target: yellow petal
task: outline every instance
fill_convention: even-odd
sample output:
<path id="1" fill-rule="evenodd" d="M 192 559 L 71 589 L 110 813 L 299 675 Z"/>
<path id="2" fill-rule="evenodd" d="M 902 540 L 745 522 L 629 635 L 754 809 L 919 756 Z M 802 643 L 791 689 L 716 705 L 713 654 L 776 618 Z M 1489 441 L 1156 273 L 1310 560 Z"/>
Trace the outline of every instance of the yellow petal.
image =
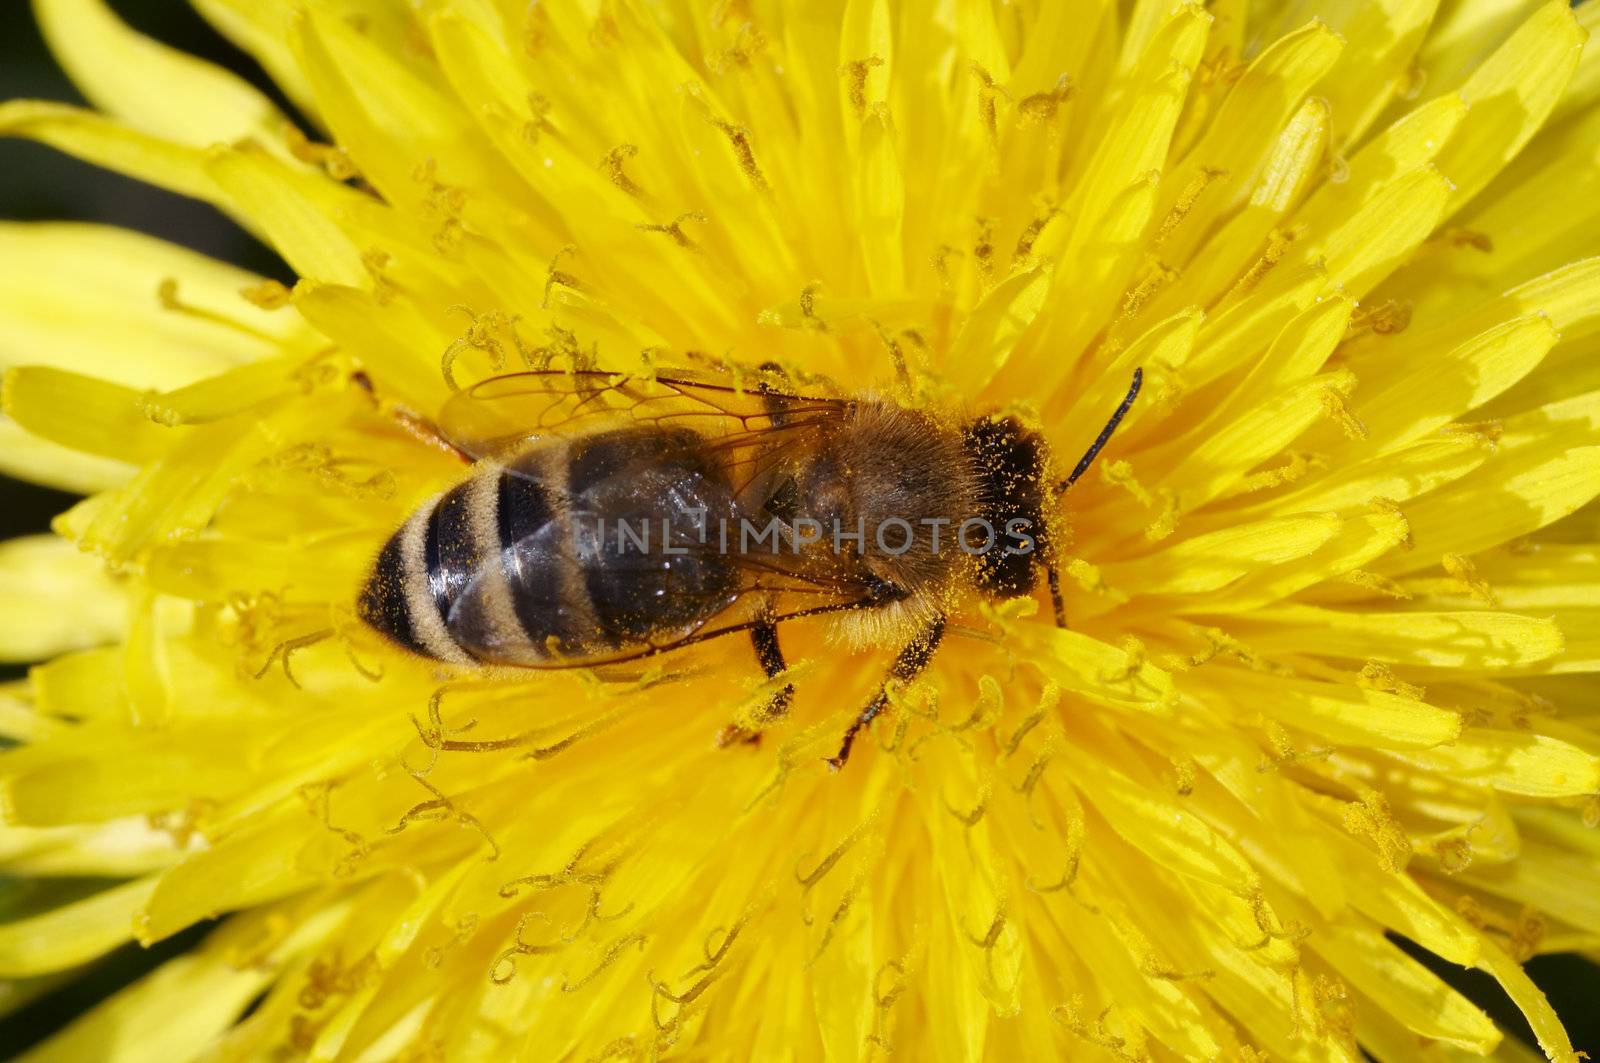
<path id="1" fill-rule="evenodd" d="M 1361 298 L 1408 257 L 1434 229 L 1443 216 L 1453 190 L 1448 178 L 1430 164 L 1387 182 L 1324 241 L 1309 245 L 1305 255 L 1325 257 L 1330 282 L 1353 297 Z"/>
<path id="2" fill-rule="evenodd" d="M 1362 375 L 1363 388 L 1370 388 L 1374 398 L 1365 402 L 1360 392 L 1353 407 L 1375 445 L 1391 446 L 1409 442 L 1459 417 L 1504 391 L 1532 371 L 1561 338 L 1550 317 L 1535 314 L 1497 327 L 1426 361 L 1378 368 Z M 1443 387 L 1442 381 L 1460 382 Z"/>
<path id="3" fill-rule="evenodd" d="M 1321 683 L 1227 667 L 1209 677 L 1219 694 L 1236 702 L 1240 713 L 1260 713 L 1335 743 L 1383 748 L 1428 749 L 1456 740 L 1462 733 L 1463 719 L 1459 714 L 1398 695 L 1336 683 Z"/>
<path id="4" fill-rule="evenodd" d="M 170 388 L 287 350 L 314 353 L 320 342 L 292 309 L 267 311 L 249 303 L 240 293 L 262 286 L 262 277 L 168 243 L 119 228 L 71 223 L 0 223 L 0 368 L 20 364 L 44 364 L 94 375 L 133 387 Z M 84 292 L 91 291 L 98 311 L 84 313 Z"/>
<path id="5" fill-rule="evenodd" d="M 158 1063 L 194 1057 L 235 1021 L 253 997 L 271 981 L 273 969 L 266 963 L 236 966 L 222 948 L 173 958 L 130 986 L 115 993 L 19 1059 L 32 1063 L 67 1063 L 92 1058 L 110 1063 Z"/>
<path id="6" fill-rule="evenodd" d="M 1114 587 L 1136 588 L 1144 594 L 1202 594 L 1217 591 L 1262 568 L 1293 562 L 1313 554 L 1337 535 L 1343 522 L 1332 514 L 1314 514 L 1261 521 L 1229 528 L 1187 539 L 1139 561 L 1126 561 L 1104 567 L 1105 579 Z"/>
<path id="7" fill-rule="evenodd" d="M 11 978 L 33 976 L 82 964 L 133 938 L 133 917 L 150 896 L 156 883 L 151 877 L 108 888 L 85 899 L 39 914 L 0 924 L 0 977 Z"/>
<path id="8" fill-rule="evenodd" d="M 0 384 L 0 409 L 13 421 L 36 435 L 75 450 L 114 459 L 145 463 L 165 455 L 178 440 L 175 432 L 153 422 L 142 409 L 141 393 L 90 376 L 42 366 L 24 366 L 7 370 Z"/>
<path id="9" fill-rule="evenodd" d="M 77 494 L 90 494 L 121 486 L 136 474 L 136 467 L 123 462 L 85 454 L 35 436 L 8 418 L 0 417 L 0 474 L 14 478 Z"/>
<path id="10" fill-rule="evenodd" d="M 951 351 L 949 369 L 952 385 L 960 392 L 979 390 L 1006 362 L 1021 335 L 1029 329 L 1051 290 L 1053 278 L 1050 269 L 1041 267 L 1007 279 L 986 296 L 972 312 Z"/>
<path id="11" fill-rule="evenodd" d="M 33 661 L 115 640 L 124 631 L 127 607 L 124 593 L 99 562 L 76 551 L 71 545 L 54 537 L 40 536 L 0 543 L 0 661 Z"/>
<path id="12" fill-rule="evenodd" d="M 1505 44 L 1476 69 L 1458 91 L 1472 109 L 1436 162 L 1440 169 L 1455 185 L 1448 210 L 1452 211 L 1474 197 L 1497 171 L 1527 143 L 1559 100 L 1578 62 L 1586 36 L 1565 1 L 1552 0 L 1525 21 Z"/>
<path id="13" fill-rule="evenodd" d="M 1233 586 L 1210 597 L 1198 597 L 1183 608 L 1187 612 L 1214 611 L 1240 613 L 1275 602 L 1314 585 L 1362 569 L 1390 553 L 1405 540 L 1408 530 L 1405 515 L 1381 509 L 1346 520 L 1335 536 L 1308 557 L 1248 575 Z"/>
<path id="14" fill-rule="evenodd" d="M 172 834 L 153 828 L 145 817 L 133 817 L 100 825 L 41 828 L 14 826 L 0 827 L 0 854 L 17 873 L 43 877 L 78 877 L 123 878 L 141 875 L 169 867 L 183 855 Z"/>
<path id="15" fill-rule="evenodd" d="M 1336 142 L 1346 144 L 1358 141 L 1396 94 L 1407 87 L 1411 64 L 1438 6 L 1437 0 L 1383 0 L 1377 3 L 1324 8 L 1320 5 L 1304 5 L 1332 20 L 1333 29 L 1348 41 L 1345 57 L 1321 89 L 1326 93 L 1337 128 Z"/>
<path id="16" fill-rule="evenodd" d="M 290 98 L 301 113 L 314 117 L 317 113 L 314 99 L 288 45 L 288 23 L 291 11 L 282 7 L 256 3 L 251 0 L 193 0 L 193 6 L 224 36 L 260 63 L 274 81 Z"/>
<path id="17" fill-rule="evenodd" d="M 1480 931 L 1481 951 L 1476 966 L 1492 975 L 1506 991 L 1526 1018 L 1546 1056 L 1556 1063 L 1578 1063 L 1580 1057 L 1574 1052 L 1561 1020 L 1549 1003 L 1543 991 L 1530 979 L 1521 966 L 1503 951 L 1487 934 Z"/>
<path id="18" fill-rule="evenodd" d="M 1460 85 L 1484 58 L 1504 43 L 1524 21 L 1548 4 L 1548 0 L 1484 0 L 1478 3 L 1442 4 L 1429 37 L 1419 57 L 1419 75 L 1432 92 L 1448 91 Z"/>
<path id="19" fill-rule="evenodd" d="M 1278 134 L 1300 108 L 1303 98 L 1335 66 L 1345 42 L 1323 20 L 1315 19 L 1271 43 L 1256 56 L 1234 84 L 1201 138 L 1163 178 L 1166 194 L 1164 206 L 1168 210 L 1203 169 L 1224 171 L 1187 212 L 1176 239 L 1170 236 L 1162 251 L 1183 262 L 1205 240 L 1217 218 L 1224 215 L 1248 194 L 1267 160 L 1271 158 Z"/>
<path id="20" fill-rule="evenodd" d="M 1384 1009 L 1418 1036 L 1451 1043 L 1476 1052 L 1487 1052 L 1499 1042 L 1500 1034 L 1486 1014 L 1421 964 L 1373 929 L 1335 922 L 1320 931 L 1313 947 L 1354 987 L 1382 1004 Z"/>
<path id="21" fill-rule="evenodd" d="M 156 138 L 197 148 L 254 137 L 265 146 L 283 148 L 285 119 L 261 93 L 230 72 L 132 31 L 100 0 L 34 0 L 34 9 L 44 36 L 68 75 L 97 108 Z"/>
<path id="22" fill-rule="evenodd" d="M 1562 921 L 1592 932 L 1600 928 L 1600 897 L 1589 887 L 1600 866 L 1594 853 L 1563 845 L 1554 845 L 1528 836 L 1524 840 L 1517 859 L 1501 864 L 1474 861 L 1461 875 L 1461 880 L 1491 895 L 1504 898 L 1519 906 L 1527 905 L 1544 912 L 1561 911 Z"/>
<path id="23" fill-rule="evenodd" d="M 1470 437 L 1464 435 L 1439 439 L 1425 439 L 1382 455 L 1336 466 L 1325 476 L 1260 507 L 1282 510 L 1340 510 L 1369 503 L 1376 499 L 1403 502 L 1468 476 L 1488 460 L 1489 452 Z"/>
<path id="24" fill-rule="evenodd" d="M 1095 784 L 1084 789 L 1085 797 L 1096 806 L 1128 844 L 1140 850 L 1155 863 L 1179 875 L 1205 881 L 1237 895 L 1246 895 L 1259 884 L 1250 863 L 1231 843 L 1200 818 L 1170 800 L 1159 798 L 1150 788 L 1113 772 L 1102 769 L 1094 772 Z M 1089 770 L 1086 764 L 1080 764 L 1080 775 Z"/>
<path id="25" fill-rule="evenodd" d="M 298 274 L 320 280 L 362 286 L 370 280 L 360 250 L 339 227 L 338 220 L 345 214 L 341 202 L 358 194 L 316 174 L 300 173 L 265 155 L 239 150 L 213 152 L 202 166 L 209 179 L 221 188 L 242 214 L 254 220 Z"/>
<path id="26" fill-rule="evenodd" d="M 1241 638 L 1255 648 L 1470 671 L 1503 669 L 1547 660 L 1563 652 L 1564 642 L 1561 628 L 1549 619 L 1499 612 L 1348 612 L 1305 606 L 1290 605 L 1257 611 L 1236 628 Z"/>
<path id="27" fill-rule="evenodd" d="M 1406 572 L 1437 563 L 1444 554 L 1469 555 L 1534 531 L 1574 511 L 1600 494 L 1600 447 L 1592 444 L 1600 426 L 1600 393 L 1590 393 L 1562 401 L 1507 421 L 1495 456 L 1470 478 L 1471 490 L 1450 487 L 1408 504 L 1404 510 L 1416 549 L 1387 557 L 1376 568 L 1387 574 Z"/>
<path id="28" fill-rule="evenodd" d="M 1600 758 L 1567 742 L 1541 734 L 1468 727 L 1456 743 L 1436 749 L 1404 754 L 1406 760 L 1459 780 L 1495 788 L 1500 791 L 1536 797 L 1558 797 L 1588 794 L 1600 789 Z"/>
<path id="29" fill-rule="evenodd" d="M 141 133 L 88 110 L 62 104 L 27 100 L 13 100 L 0 103 L 0 135 L 24 137 L 47 144 L 75 157 L 169 191 L 224 207 L 224 194 L 205 172 L 203 151 Z"/>

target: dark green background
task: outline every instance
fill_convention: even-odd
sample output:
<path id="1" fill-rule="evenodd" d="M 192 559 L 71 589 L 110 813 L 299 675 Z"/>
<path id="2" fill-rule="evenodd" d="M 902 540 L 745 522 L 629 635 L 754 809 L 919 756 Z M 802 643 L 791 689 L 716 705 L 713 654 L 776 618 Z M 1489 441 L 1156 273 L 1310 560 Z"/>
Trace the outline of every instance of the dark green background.
<path id="1" fill-rule="evenodd" d="M 31 143 L 0 139 L 0 218 L 86 220 L 121 225 L 166 238 L 289 282 L 293 278 L 281 261 L 210 208 L 92 168 Z M 0 1022 L 0 1054 L 18 1051 L 55 1029 L 93 1001 L 197 940 L 205 930 L 201 927 L 146 953 L 130 946 L 113 955 L 79 980 Z M 22 0 L 0 0 L 0 98 L 29 97 L 83 102 L 51 59 Z M 288 107 L 253 62 L 215 35 L 182 0 L 111 0 L 118 13 L 142 31 L 240 72 Z M 1600 1058 L 1600 968 L 1573 956 L 1536 958 L 1528 968 L 1567 1021 L 1575 1046 Z M 72 503 L 70 496 L 0 478 L 0 538 L 44 530 L 50 517 Z M 1516 1010 L 1486 975 L 1454 969 L 1429 959 L 1429 963 L 1486 1008 L 1502 1026 L 1532 1040 Z M 5 900 L 8 884 L 0 879 L 0 900 Z"/>

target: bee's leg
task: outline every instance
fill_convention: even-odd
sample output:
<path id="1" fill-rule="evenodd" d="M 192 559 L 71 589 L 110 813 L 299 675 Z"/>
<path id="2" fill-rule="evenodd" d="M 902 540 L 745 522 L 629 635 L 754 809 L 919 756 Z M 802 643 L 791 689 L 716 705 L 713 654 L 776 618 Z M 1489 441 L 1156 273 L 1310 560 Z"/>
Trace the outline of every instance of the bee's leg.
<path id="1" fill-rule="evenodd" d="M 1056 626 L 1063 629 L 1068 627 L 1064 600 L 1061 589 L 1060 573 L 1055 563 L 1047 566 L 1047 581 L 1053 609 Z"/>
<path id="2" fill-rule="evenodd" d="M 373 382 L 365 370 L 357 370 L 351 377 L 352 383 L 368 394 L 379 412 L 391 418 L 406 432 L 425 444 L 449 453 L 469 463 L 474 459 L 457 446 L 432 422 L 391 399 L 380 396 Z"/>
<path id="3" fill-rule="evenodd" d="M 888 706 L 887 684 L 890 679 L 908 682 L 917 676 L 927 665 L 940 642 L 945 629 L 945 618 L 941 616 L 932 621 L 915 639 L 901 650 L 890 669 L 890 674 L 873 699 L 846 731 L 840 750 L 828 763 L 836 770 L 842 767 L 847 760 L 857 734 Z"/>
<path id="4" fill-rule="evenodd" d="M 753 648 L 768 679 L 776 678 L 786 670 L 787 666 L 779 643 L 776 625 L 762 620 L 750 629 Z M 787 683 L 774 693 L 766 706 L 755 720 L 760 724 L 765 724 L 785 716 L 794 693 L 793 684 Z M 760 731 L 748 729 L 731 723 L 719 735 L 718 746 L 726 746 L 736 743 L 754 744 L 760 741 Z"/>

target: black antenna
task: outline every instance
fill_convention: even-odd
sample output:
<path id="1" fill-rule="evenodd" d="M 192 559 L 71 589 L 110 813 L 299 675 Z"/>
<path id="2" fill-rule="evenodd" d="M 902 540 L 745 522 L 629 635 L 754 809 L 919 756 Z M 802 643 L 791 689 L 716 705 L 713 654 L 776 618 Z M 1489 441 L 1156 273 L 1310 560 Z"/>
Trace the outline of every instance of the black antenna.
<path id="1" fill-rule="evenodd" d="M 1069 476 L 1056 486 L 1056 494 L 1063 493 L 1086 472 L 1103 447 L 1107 444 L 1116 429 L 1138 396 L 1142 383 L 1142 367 L 1135 369 L 1130 388 L 1123 400 L 1101 432 Z"/>

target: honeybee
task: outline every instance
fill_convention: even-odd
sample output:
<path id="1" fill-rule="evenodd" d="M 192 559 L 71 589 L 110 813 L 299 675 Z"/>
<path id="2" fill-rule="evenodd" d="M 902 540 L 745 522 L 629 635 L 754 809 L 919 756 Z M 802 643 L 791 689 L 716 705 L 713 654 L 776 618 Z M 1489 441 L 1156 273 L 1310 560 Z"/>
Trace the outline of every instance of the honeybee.
<path id="1" fill-rule="evenodd" d="M 1047 442 L 1011 416 L 983 416 L 961 423 L 882 399 L 800 395 L 767 370 L 756 387 L 690 373 L 639 378 L 599 372 L 549 370 L 496 376 L 454 396 L 440 415 L 439 432 L 475 464 L 467 479 L 422 505 L 383 546 L 360 597 L 358 612 L 370 626 L 411 652 L 446 662 L 536 668 L 594 666 L 646 657 L 737 632 L 746 633 L 769 680 L 787 671 L 778 629 L 789 621 L 818 616 L 853 646 L 895 644 L 899 650 L 879 690 L 848 727 L 832 765 L 843 765 L 857 736 L 885 708 L 890 680 L 910 681 L 925 668 L 945 633 L 946 618 L 972 595 L 1004 600 L 1033 593 L 1044 569 L 1058 625 L 1066 621 L 1050 534 L 1050 506 L 1093 462 L 1139 394 L 1142 371 L 1089 450 L 1066 478 L 1052 482 Z M 795 688 L 784 683 L 758 718 L 758 727 L 787 713 Z M 730 725 L 721 740 L 755 740 L 759 733 Z"/>

